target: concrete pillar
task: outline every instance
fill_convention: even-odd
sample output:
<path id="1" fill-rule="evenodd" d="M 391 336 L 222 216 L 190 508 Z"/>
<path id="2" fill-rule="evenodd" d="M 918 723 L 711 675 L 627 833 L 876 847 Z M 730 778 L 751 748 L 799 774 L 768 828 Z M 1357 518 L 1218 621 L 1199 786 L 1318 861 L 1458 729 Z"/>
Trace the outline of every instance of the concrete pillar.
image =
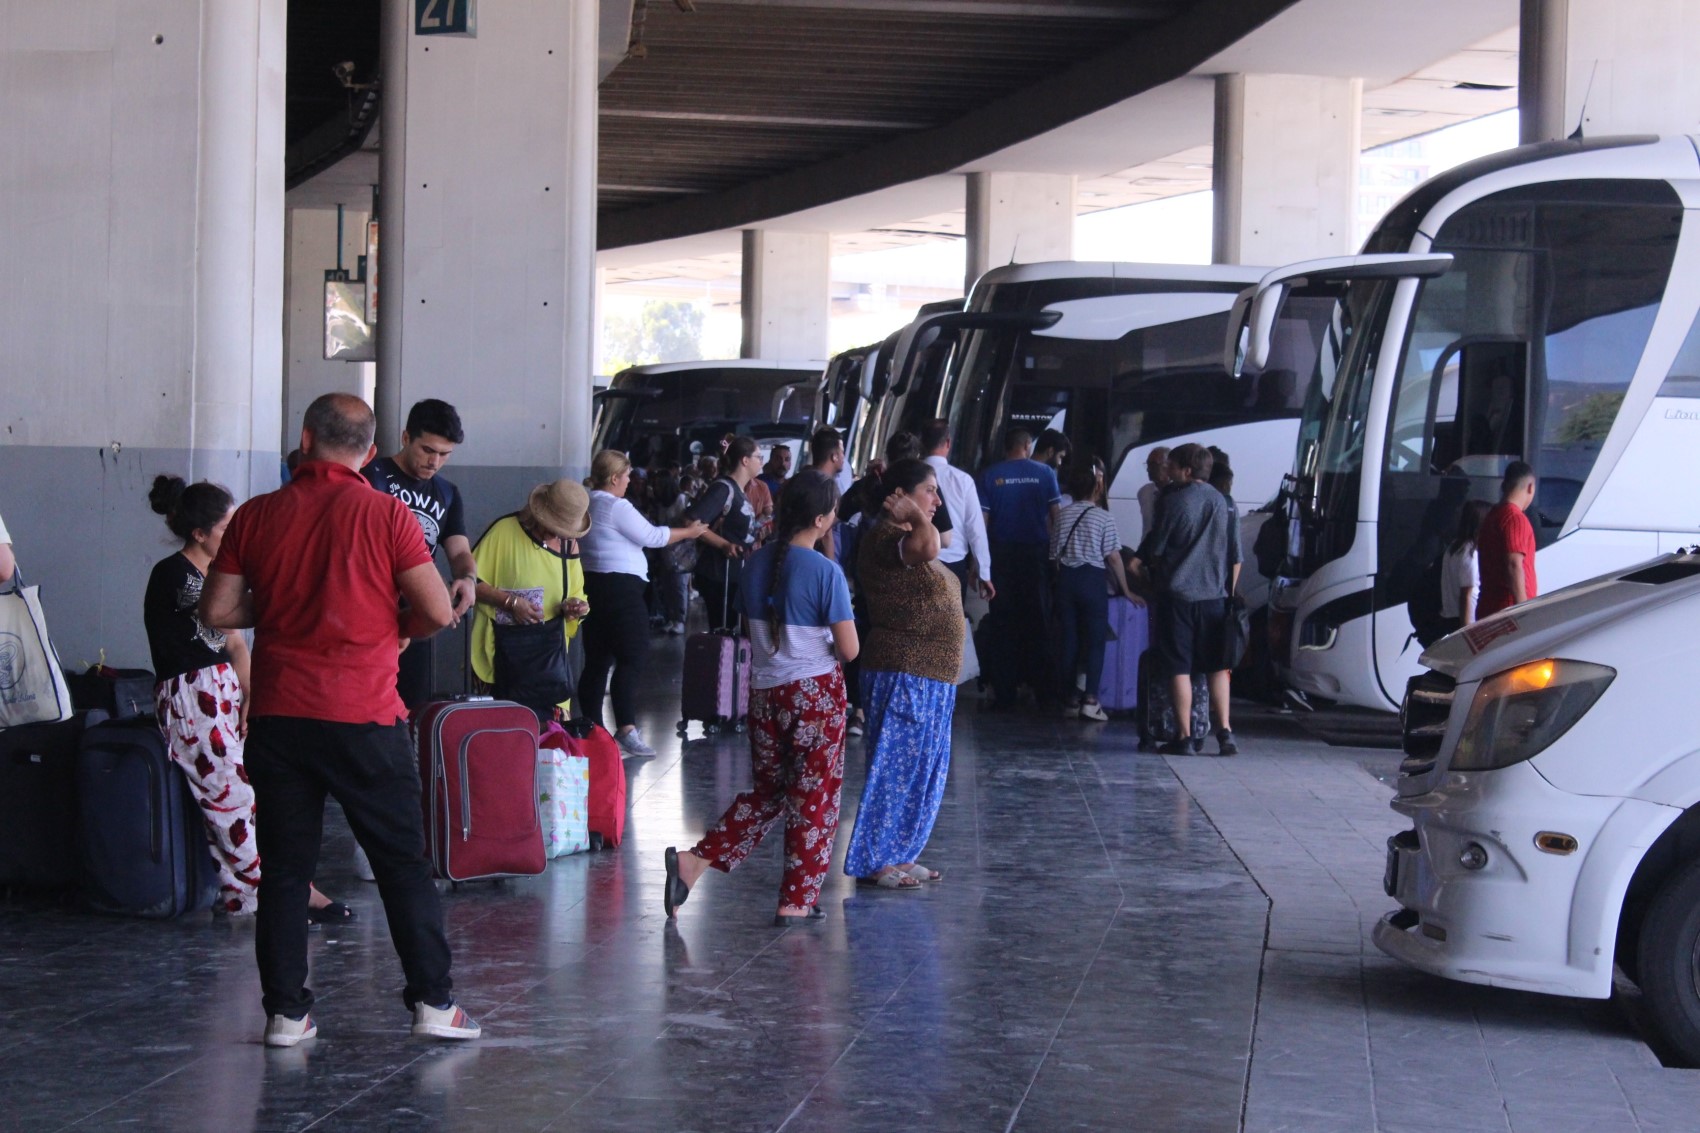
<path id="1" fill-rule="evenodd" d="M 1066 174 L 976 172 L 967 174 L 966 199 L 967 267 L 965 281 L 965 295 L 987 270 L 1010 263 L 1030 263 L 1074 259 L 1074 230 L 1076 211 L 1076 177 Z"/>
<path id="2" fill-rule="evenodd" d="M 371 402 L 374 398 L 375 366 L 372 362 L 350 362 L 324 358 L 324 273 L 337 265 L 337 215 L 335 209 L 297 208 L 288 210 L 284 316 L 284 393 L 280 450 L 286 453 L 296 446 L 305 409 L 317 396 L 332 392 L 349 393 Z M 365 228 L 369 212 L 346 209 L 344 214 L 341 263 L 352 275 L 365 248 Z"/>
<path id="3" fill-rule="evenodd" d="M 75 4 L 6 4 L 0 59 L 0 149 L 5 155 L 6 208 L 0 215 L 0 454 L 0 506 L 27 580 L 39 583 L 61 658 L 75 667 L 104 655 L 111 664 L 147 666 L 149 657 L 139 611 L 150 566 L 172 548 L 168 533 L 145 499 L 154 474 L 221 480 L 241 498 L 276 486 L 281 405 L 283 130 L 286 0 L 230 0 L 218 3 L 81 0 Z"/>
<path id="4" fill-rule="evenodd" d="M 567 150 L 563 204 L 566 210 L 564 364 L 561 386 L 562 464 L 575 478 L 589 475 L 591 461 L 590 434 L 593 422 L 592 400 L 598 331 L 597 220 L 599 69 L 599 4 L 587 2 L 567 4 L 568 34 L 567 92 L 563 118 Z"/>
<path id="5" fill-rule="evenodd" d="M 1213 177 L 1215 219 L 1213 257 L 1216 263 L 1277 265 L 1297 260 L 1352 252 L 1358 163 L 1361 146 L 1361 80 L 1292 75 L 1232 74 L 1217 76 Z"/>
<path id="6" fill-rule="evenodd" d="M 279 433 L 281 409 L 284 193 L 283 174 L 284 71 L 287 4 L 281 0 L 201 5 L 200 84 L 201 91 L 196 230 L 195 374 L 191 414 L 191 471 L 232 477 L 236 470 L 221 461 L 208 462 L 204 454 L 269 451 Z M 263 476 L 244 477 L 243 489 L 271 489 L 273 468 Z"/>
<path id="7" fill-rule="evenodd" d="M 1524 144 L 1570 136 L 1580 128 L 1584 137 L 1642 133 L 1683 134 L 1700 132 L 1700 70 L 1692 62 L 1692 45 L 1700 32 L 1700 6 L 1681 0 L 1523 0 L 1519 66 L 1520 136 Z"/>
<path id="8" fill-rule="evenodd" d="M 830 235 L 823 233 L 800 233 L 745 229 L 744 233 L 741 282 L 743 333 L 741 357 L 774 360 L 819 360 L 828 357 L 830 301 Z"/>
<path id="9" fill-rule="evenodd" d="M 412 0 L 384 0 L 384 102 L 382 137 L 378 399 L 381 450 L 396 445 L 409 406 L 431 396 L 456 405 L 467 433 L 444 474 L 462 488 L 470 531 L 519 506 L 536 482 L 587 473 L 594 341 L 595 142 L 598 5 L 547 0 L 513 0 L 479 5 L 476 38 L 411 35 Z"/>

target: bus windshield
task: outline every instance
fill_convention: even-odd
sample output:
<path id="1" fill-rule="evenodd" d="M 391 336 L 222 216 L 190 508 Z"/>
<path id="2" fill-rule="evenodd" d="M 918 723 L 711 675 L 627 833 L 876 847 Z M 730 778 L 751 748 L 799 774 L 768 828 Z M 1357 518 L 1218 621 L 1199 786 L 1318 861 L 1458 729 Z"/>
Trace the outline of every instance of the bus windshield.
<path id="1" fill-rule="evenodd" d="M 952 462 L 974 470 L 1000 457 L 1002 436 L 1010 428 L 1061 429 L 1078 452 L 1103 457 L 1111 482 L 1128 453 L 1140 447 L 1242 423 L 1296 417 L 1301 403 L 1297 373 L 1309 371 L 1321 328 L 1308 322 L 1328 309 L 1313 303 L 1288 304 L 1268 367 L 1233 378 L 1224 371 L 1221 360 L 1229 307 L 1242 282 L 1067 278 L 997 285 L 976 310 L 1060 310 L 1066 314 L 1053 328 L 981 328 L 968 333 L 943 385 L 942 402 L 953 433 Z"/>
<path id="2" fill-rule="evenodd" d="M 793 432 L 806 431 L 815 408 L 816 393 L 810 388 L 798 389 L 778 401 L 786 386 L 819 381 L 819 372 L 803 370 L 708 366 L 659 372 L 625 371 L 615 377 L 610 388 L 599 396 L 600 408 L 594 439 L 596 449 L 612 448 L 627 452 L 640 467 L 656 460 L 682 460 L 691 441 L 713 442 L 727 432 L 748 434 L 753 426 L 768 425 L 777 421 L 794 427 Z"/>

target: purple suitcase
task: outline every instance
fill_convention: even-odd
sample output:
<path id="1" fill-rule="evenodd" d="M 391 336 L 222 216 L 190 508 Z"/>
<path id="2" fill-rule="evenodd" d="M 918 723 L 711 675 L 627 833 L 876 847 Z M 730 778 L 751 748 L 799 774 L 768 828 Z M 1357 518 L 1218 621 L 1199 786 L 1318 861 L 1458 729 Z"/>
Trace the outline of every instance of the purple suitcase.
<path id="1" fill-rule="evenodd" d="M 748 712 L 751 648 L 748 638 L 722 633 L 692 634 L 686 641 L 681 695 L 682 717 L 678 724 L 679 735 L 684 735 L 691 720 L 703 721 L 707 733 L 712 734 L 728 724 L 741 732 Z"/>
<path id="2" fill-rule="evenodd" d="M 1110 635 L 1105 647 L 1104 665 L 1098 695 L 1101 706 L 1108 711 L 1133 711 L 1139 705 L 1139 661 L 1149 645 L 1148 607 L 1136 605 L 1122 596 L 1110 598 L 1108 611 Z"/>

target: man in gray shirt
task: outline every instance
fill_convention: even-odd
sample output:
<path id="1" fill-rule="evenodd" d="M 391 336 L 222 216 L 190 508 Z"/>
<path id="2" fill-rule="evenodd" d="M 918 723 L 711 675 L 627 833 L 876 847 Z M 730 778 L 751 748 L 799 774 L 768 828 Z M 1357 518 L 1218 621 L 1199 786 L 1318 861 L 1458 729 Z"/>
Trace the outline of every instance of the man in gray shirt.
<path id="1" fill-rule="evenodd" d="M 1236 586 L 1241 561 L 1239 543 L 1227 499 L 1208 483 L 1214 460 L 1208 449 L 1191 443 L 1176 447 L 1169 456 L 1169 478 L 1173 487 L 1159 498 L 1152 535 L 1142 546 L 1156 572 L 1161 596 L 1153 637 L 1157 659 L 1171 679 L 1175 718 L 1182 731 L 1189 727 L 1192 704 L 1192 675 L 1207 673 L 1213 721 L 1221 755 L 1237 754 L 1229 722 L 1230 669 L 1225 665 L 1226 602 Z M 1203 751 L 1204 736 L 1181 736 L 1159 749 L 1166 754 L 1197 754 Z"/>

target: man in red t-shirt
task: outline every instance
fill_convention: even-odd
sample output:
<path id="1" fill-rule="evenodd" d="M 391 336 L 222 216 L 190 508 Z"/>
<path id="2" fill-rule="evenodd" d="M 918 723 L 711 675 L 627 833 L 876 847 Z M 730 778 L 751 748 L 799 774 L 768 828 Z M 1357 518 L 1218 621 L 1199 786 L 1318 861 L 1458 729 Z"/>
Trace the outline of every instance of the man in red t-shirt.
<path id="1" fill-rule="evenodd" d="M 290 1046 L 315 1036 L 307 962 L 308 888 L 318 863 L 325 795 L 335 796 L 373 867 L 406 981 L 403 1000 L 414 1015 L 413 1034 L 456 1039 L 477 1038 L 480 1027 L 453 1002 L 450 951 L 425 844 L 416 758 L 396 688 L 399 653 L 407 639 L 426 637 L 451 624 L 452 606 L 411 511 L 390 494 L 373 491 L 358 471 L 374 454 L 374 415 L 362 399 L 331 393 L 315 400 L 304 414 L 301 464 L 287 486 L 238 507 L 207 576 L 198 614 L 209 627 L 255 629 L 245 761 L 260 817 L 255 832 L 262 865 L 255 939 L 269 1046 Z"/>
<path id="2" fill-rule="evenodd" d="M 1514 461 L 1507 468 L 1503 478 L 1501 500 L 1485 517 L 1478 531 L 1476 543 L 1480 583 L 1476 614 L 1478 620 L 1533 598 L 1538 594 L 1535 566 L 1536 545 L 1532 527 L 1525 513 L 1535 497 L 1536 477 L 1528 463 Z"/>

